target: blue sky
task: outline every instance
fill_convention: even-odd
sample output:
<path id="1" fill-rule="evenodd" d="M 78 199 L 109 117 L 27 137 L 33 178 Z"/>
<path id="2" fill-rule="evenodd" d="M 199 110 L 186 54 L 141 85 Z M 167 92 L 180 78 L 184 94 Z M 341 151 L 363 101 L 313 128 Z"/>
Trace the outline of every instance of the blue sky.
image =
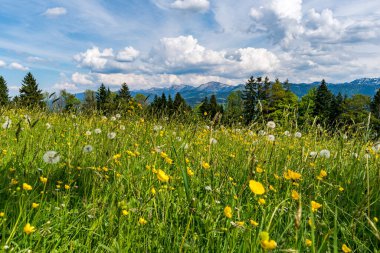
<path id="1" fill-rule="evenodd" d="M 169 86 L 175 84 L 188 84 L 197 85 L 210 81 L 219 81 L 230 84 L 242 83 L 251 75 L 267 75 L 272 78 L 288 79 L 292 82 L 306 82 L 319 81 L 323 78 L 330 82 L 350 81 L 356 78 L 380 76 L 380 2 L 376 0 L 368 1 L 334 0 L 137 0 L 74 0 L 51 1 L 35 0 L 0 0 L 0 73 L 7 81 L 12 95 L 17 94 L 23 78 L 29 70 L 34 74 L 42 89 L 50 92 L 66 89 L 71 92 L 78 92 L 88 89 L 96 89 L 102 82 L 113 89 L 119 88 L 124 81 L 133 89 Z"/>

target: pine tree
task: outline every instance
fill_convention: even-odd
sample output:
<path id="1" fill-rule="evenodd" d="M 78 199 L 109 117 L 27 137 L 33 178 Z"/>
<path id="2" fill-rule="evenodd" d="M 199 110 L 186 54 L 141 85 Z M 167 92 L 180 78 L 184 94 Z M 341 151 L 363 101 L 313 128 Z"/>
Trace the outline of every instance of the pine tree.
<path id="1" fill-rule="evenodd" d="M 243 108 L 243 115 L 244 119 L 247 124 L 251 122 L 253 120 L 258 118 L 260 111 L 259 107 L 260 101 L 263 96 L 263 89 L 261 80 L 262 80 L 260 76 L 256 79 L 254 79 L 252 75 L 249 80 L 246 82 L 242 96 L 244 110 Z"/>
<path id="2" fill-rule="evenodd" d="M 20 94 L 19 99 L 19 101 L 22 106 L 31 107 L 31 106 L 44 107 L 44 101 L 43 103 L 44 97 L 42 91 L 43 90 L 38 89 L 38 85 L 35 78 L 33 76 L 29 71 L 22 81 L 22 86 L 19 90 Z"/>
<path id="3" fill-rule="evenodd" d="M 183 97 L 181 96 L 179 92 L 177 92 L 174 99 L 173 104 L 174 110 L 178 112 L 189 111 L 191 109 L 187 104 Z"/>
<path id="4" fill-rule="evenodd" d="M 3 106 L 9 104 L 9 92 L 6 81 L 5 80 L 1 75 L 0 77 L 0 105 Z"/>
<path id="5" fill-rule="evenodd" d="M 129 102 L 131 101 L 132 97 L 130 93 L 129 89 L 126 83 L 123 83 L 116 97 L 116 101 L 117 101 L 119 107 L 124 107 L 128 106 Z"/>
<path id="6" fill-rule="evenodd" d="M 376 118 L 380 119 L 380 89 L 378 89 L 371 102 L 370 107 L 372 113 Z"/>
<path id="7" fill-rule="evenodd" d="M 199 107 L 199 112 L 204 116 L 208 116 L 210 113 L 210 104 L 207 96 L 201 101 L 201 105 Z"/>
<path id="8" fill-rule="evenodd" d="M 109 94 L 104 84 L 102 83 L 98 90 L 96 94 L 97 105 L 97 109 L 99 110 L 103 110 L 105 109 L 105 105 L 107 101 L 107 98 Z"/>
<path id="9" fill-rule="evenodd" d="M 323 79 L 320 85 L 317 89 L 314 103 L 315 105 L 313 114 L 314 116 L 318 116 L 321 120 L 322 122 L 327 123 L 331 119 L 330 116 L 335 108 L 332 108 L 333 95 L 328 88 L 324 79 Z"/>

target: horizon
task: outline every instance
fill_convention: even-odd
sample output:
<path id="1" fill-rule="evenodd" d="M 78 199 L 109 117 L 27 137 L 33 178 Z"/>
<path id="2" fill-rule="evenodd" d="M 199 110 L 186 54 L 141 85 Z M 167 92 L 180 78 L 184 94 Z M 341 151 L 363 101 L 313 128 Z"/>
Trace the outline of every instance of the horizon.
<path id="1" fill-rule="evenodd" d="M 318 82 L 325 78 L 328 83 L 342 83 L 364 78 L 378 78 L 380 71 L 378 52 L 380 48 L 380 2 L 363 2 L 315 0 L 269 0 L 243 0 L 237 5 L 226 0 L 139 0 L 106 2 L 97 0 L 91 2 L 57 1 L 46 2 L 21 0 L 16 2 L 3 3 L 0 12 L 0 74 L 5 78 L 12 96 L 17 95 L 23 78 L 29 70 L 34 75 L 43 91 L 56 92 L 63 89 L 73 93 L 80 93 L 87 89 L 96 90 L 102 82 L 114 91 L 125 81 L 131 90 L 137 90 L 186 84 L 196 86 L 213 81 L 231 85 L 243 84 L 251 76 L 269 76 L 272 81 L 276 78 L 294 83 L 307 83 Z"/>

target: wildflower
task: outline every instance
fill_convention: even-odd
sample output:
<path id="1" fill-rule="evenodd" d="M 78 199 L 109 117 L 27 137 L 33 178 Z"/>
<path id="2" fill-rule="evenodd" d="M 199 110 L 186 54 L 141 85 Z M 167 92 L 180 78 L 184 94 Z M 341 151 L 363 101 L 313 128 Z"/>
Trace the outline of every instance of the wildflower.
<path id="1" fill-rule="evenodd" d="M 28 235 L 34 232 L 35 232 L 36 228 L 35 230 L 35 227 L 30 225 L 30 223 L 28 223 L 24 226 L 23 231 Z"/>
<path id="2" fill-rule="evenodd" d="M 13 185 L 17 185 L 18 184 L 18 180 L 14 179 L 11 179 L 11 184 Z"/>
<path id="3" fill-rule="evenodd" d="M 109 119 L 112 121 L 116 121 L 116 117 L 113 116 Z"/>
<path id="4" fill-rule="evenodd" d="M 339 186 L 338 190 L 341 192 L 345 191 L 343 190 L 345 189 L 341 186 Z"/>
<path id="5" fill-rule="evenodd" d="M 295 181 L 301 179 L 301 174 L 288 169 L 284 174 L 284 178 L 288 180 L 292 180 Z"/>
<path id="6" fill-rule="evenodd" d="M 51 124 L 47 123 L 46 124 L 46 128 L 49 129 L 51 128 Z"/>
<path id="7" fill-rule="evenodd" d="M 4 212 L 0 212 L 0 218 L 4 217 L 5 215 L 5 213 Z"/>
<path id="8" fill-rule="evenodd" d="M 327 176 L 327 172 L 325 170 L 321 170 L 318 176 L 317 177 L 318 180 L 323 180 L 323 178 Z"/>
<path id="9" fill-rule="evenodd" d="M 261 195 L 265 193 L 265 189 L 263 185 L 259 182 L 254 180 L 250 180 L 249 182 L 249 186 L 252 192 L 257 195 Z"/>
<path id="10" fill-rule="evenodd" d="M 264 171 L 261 166 L 262 165 L 258 165 L 256 168 L 256 172 L 258 173 L 262 173 Z"/>
<path id="11" fill-rule="evenodd" d="M 298 132 L 297 132 L 294 134 L 295 138 L 301 138 L 302 137 L 302 133 Z"/>
<path id="12" fill-rule="evenodd" d="M 322 207 L 322 204 L 319 203 L 314 201 L 311 201 L 311 204 L 312 212 L 318 211 L 317 210 Z"/>
<path id="13" fill-rule="evenodd" d="M 162 182 L 167 182 L 169 181 L 169 177 L 163 170 L 159 169 L 157 173 L 157 178 Z"/>
<path id="14" fill-rule="evenodd" d="M 48 180 L 46 177 L 40 176 L 40 181 L 44 184 L 46 184 Z"/>
<path id="15" fill-rule="evenodd" d="M 59 162 L 60 161 L 60 157 L 58 153 L 55 151 L 48 151 L 43 155 L 43 159 L 45 163 L 51 164 L 55 164 Z"/>
<path id="16" fill-rule="evenodd" d="M 258 202 L 260 205 L 264 205 L 266 202 L 264 198 L 259 198 Z"/>
<path id="17" fill-rule="evenodd" d="M 215 138 L 211 138 L 210 140 L 210 144 L 216 144 L 218 142 Z"/>
<path id="18" fill-rule="evenodd" d="M 83 147 L 83 152 L 88 153 L 92 152 L 93 151 L 93 147 L 91 145 L 87 145 Z"/>
<path id="19" fill-rule="evenodd" d="M 232 218 L 232 208 L 230 206 L 226 206 L 224 209 L 224 213 L 227 218 Z"/>
<path id="20" fill-rule="evenodd" d="M 330 158 L 330 151 L 326 149 L 322 150 L 319 152 L 319 156 L 321 157 L 328 158 L 326 159 Z"/>
<path id="21" fill-rule="evenodd" d="M 267 138 L 268 141 L 273 142 L 275 141 L 275 136 L 273 135 L 268 135 Z"/>
<path id="22" fill-rule="evenodd" d="M 64 188 L 67 190 L 69 190 L 71 187 L 69 185 L 65 184 Z"/>
<path id="23" fill-rule="evenodd" d="M 308 247 L 310 247 L 312 245 L 312 241 L 310 239 L 306 239 L 305 241 L 305 245 Z"/>
<path id="24" fill-rule="evenodd" d="M 315 158 L 317 157 L 318 153 L 314 151 L 313 151 L 309 153 L 309 157 L 314 159 Z"/>
<path id="25" fill-rule="evenodd" d="M 265 231 L 261 231 L 259 235 L 261 243 L 262 248 L 266 250 L 272 250 L 276 248 L 277 247 L 277 243 L 273 240 L 270 240 L 269 233 Z"/>
<path id="26" fill-rule="evenodd" d="M 173 160 L 171 158 L 167 157 L 166 156 L 165 161 L 166 163 L 170 165 L 173 164 Z"/>
<path id="27" fill-rule="evenodd" d="M 373 220 L 376 224 L 378 222 L 378 218 L 376 217 L 374 217 Z"/>
<path id="28" fill-rule="evenodd" d="M 30 191 L 34 188 L 32 186 L 26 183 L 22 183 L 24 184 L 22 186 L 24 190 Z"/>
<path id="29" fill-rule="evenodd" d="M 211 186 L 205 186 L 205 190 L 209 191 L 213 191 L 212 190 Z"/>
<path id="30" fill-rule="evenodd" d="M 5 129 L 9 129 L 11 126 L 12 121 L 11 120 L 7 118 L 5 122 L 4 124 L 3 122 L 2 128 Z"/>
<path id="31" fill-rule="evenodd" d="M 152 195 L 156 195 L 156 190 L 153 186 L 150 191 Z"/>
<path id="32" fill-rule="evenodd" d="M 116 137 L 116 133 L 115 132 L 111 132 L 107 134 L 108 139 L 114 139 Z"/>
<path id="33" fill-rule="evenodd" d="M 126 128 L 124 125 L 120 125 L 120 130 L 124 131 Z"/>
<path id="34" fill-rule="evenodd" d="M 236 224 L 238 227 L 243 227 L 245 224 L 245 222 L 243 221 L 237 221 Z"/>
<path id="35" fill-rule="evenodd" d="M 86 136 L 90 136 L 92 134 L 91 131 L 86 131 L 85 134 Z"/>
<path id="36" fill-rule="evenodd" d="M 344 253 L 348 253 L 353 251 L 345 244 L 343 244 L 342 246 L 342 250 Z"/>
<path id="37" fill-rule="evenodd" d="M 160 125 L 155 125 L 153 128 L 153 130 L 157 132 L 161 130 L 162 128 L 162 126 Z"/>
<path id="38" fill-rule="evenodd" d="M 292 190 L 291 195 L 294 200 L 299 200 L 300 197 L 298 192 L 294 190 Z"/>
<path id="39" fill-rule="evenodd" d="M 130 213 L 126 210 L 124 208 L 122 211 L 122 215 L 125 216 L 126 216 Z"/>
<path id="40" fill-rule="evenodd" d="M 119 113 L 114 116 L 118 119 L 121 118 L 121 115 Z"/>
<path id="41" fill-rule="evenodd" d="M 251 219 L 250 222 L 251 225 L 255 227 L 256 227 L 260 224 L 254 220 Z"/>
<path id="42" fill-rule="evenodd" d="M 140 217 L 138 222 L 140 225 L 144 225 L 148 223 L 147 222 L 143 217 Z"/>
<path id="43" fill-rule="evenodd" d="M 291 135 L 292 134 L 288 131 L 285 131 L 284 134 L 285 136 L 290 137 Z"/>
<path id="44" fill-rule="evenodd" d="M 267 127 L 271 129 L 273 129 L 277 126 L 276 125 L 274 121 L 268 121 L 267 123 Z"/>
<path id="45" fill-rule="evenodd" d="M 98 128 L 94 130 L 95 135 L 96 134 L 100 134 L 102 132 L 101 129 Z"/>
<path id="46" fill-rule="evenodd" d="M 258 133 L 259 136 L 263 136 L 267 134 L 266 133 L 264 130 L 260 130 Z"/>
<path id="47" fill-rule="evenodd" d="M 187 166 L 187 175 L 189 176 L 193 176 L 194 174 L 194 173 L 189 166 L 188 168 Z"/>
<path id="48" fill-rule="evenodd" d="M 202 167 L 205 169 L 209 169 L 210 167 L 209 163 L 202 161 Z"/>
<path id="49" fill-rule="evenodd" d="M 33 207 L 34 209 L 39 207 L 39 204 L 38 203 L 34 203 L 33 201 L 32 205 L 32 209 Z"/>

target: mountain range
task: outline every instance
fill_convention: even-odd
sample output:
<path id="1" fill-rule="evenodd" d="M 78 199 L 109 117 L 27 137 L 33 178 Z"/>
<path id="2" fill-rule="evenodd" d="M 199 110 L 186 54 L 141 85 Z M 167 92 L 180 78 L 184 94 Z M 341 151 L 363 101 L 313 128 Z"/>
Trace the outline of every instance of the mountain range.
<path id="1" fill-rule="evenodd" d="M 175 85 L 165 88 L 155 88 L 136 90 L 131 90 L 132 97 L 139 93 L 148 96 L 148 101 L 152 101 L 155 95 L 160 96 L 164 92 L 167 98 L 169 95 L 174 99 L 175 94 L 179 92 L 186 102 L 192 106 L 200 103 L 203 98 L 207 96 L 209 97 L 213 94 L 215 94 L 219 103 L 226 103 L 228 96 L 231 92 L 244 89 L 244 84 L 229 85 L 218 82 L 209 82 L 199 86 L 185 85 Z M 376 92 L 376 90 L 380 88 L 380 78 L 360 78 L 362 79 L 357 79 L 351 82 L 337 83 L 327 83 L 328 88 L 336 95 L 340 92 L 343 95 L 351 96 L 355 94 L 361 94 L 373 97 Z M 306 94 L 311 88 L 316 87 L 321 83 L 319 82 L 314 82 L 312 83 L 291 83 L 290 86 L 291 91 L 293 92 L 300 98 Z M 83 101 L 84 93 L 79 93 L 75 96 Z"/>

